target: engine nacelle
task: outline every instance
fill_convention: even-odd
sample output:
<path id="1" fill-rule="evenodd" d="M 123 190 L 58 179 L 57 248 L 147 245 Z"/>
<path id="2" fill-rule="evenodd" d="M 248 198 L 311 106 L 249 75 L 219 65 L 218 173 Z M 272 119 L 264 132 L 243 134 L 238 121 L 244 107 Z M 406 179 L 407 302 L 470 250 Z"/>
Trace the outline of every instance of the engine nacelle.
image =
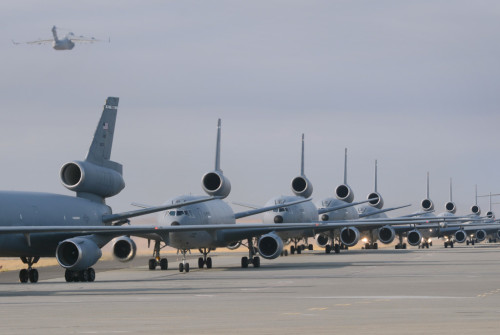
<path id="1" fill-rule="evenodd" d="M 371 206 L 375 208 L 381 209 L 383 207 L 384 203 L 382 196 L 378 193 L 376 192 L 372 192 L 367 196 L 367 200 L 371 200 L 367 203 Z"/>
<path id="2" fill-rule="evenodd" d="M 471 212 L 476 215 L 479 216 L 481 214 L 481 210 L 479 206 L 475 205 L 474 204 L 471 208 Z"/>
<path id="3" fill-rule="evenodd" d="M 494 213 L 492 211 L 488 211 L 486 214 L 487 218 L 492 219 L 496 218 L 495 217 Z"/>
<path id="4" fill-rule="evenodd" d="M 313 189 L 313 187 L 310 181 L 304 176 L 298 176 L 293 179 L 291 183 L 292 192 L 296 195 L 301 197 L 308 198 L 312 195 Z"/>
<path id="5" fill-rule="evenodd" d="M 202 188 L 208 195 L 213 196 L 227 197 L 231 190 L 231 185 L 229 180 L 219 171 L 213 171 L 205 174 L 202 178 Z"/>
<path id="6" fill-rule="evenodd" d="M 359 242 L 360 237 L 360 233 L 358 229 L 354 227 L 345 227 L 340 231 L 340 236 L 341 242 L 345 245 L 349 247 L 351 247 L 355 245 Z"/>
<path id="7" fill-rule="evenodd" d="M 350 203 L 354 200 L 354 195 L 352 189 L 346 184 L 341 184 L 336 188 L 335 192 L 337 199 Z"/>
<path id="8" fill-rule="evenodd" d="M 259 253 L 263 258 L 268 259 L 274 259 L 280 256 L 283 250 L 283 241 L 279 236 L 274 233 L 270 233 L 260 237 L 258 241 L 258 247 Z"/>
<path id="9" fill-rule="evenodd" d="M 454 203 L 450 201 L 445 204 L 445 208 L 447 212 L 454 214 L 456 213 L 456 207 L 455 203 Z"/>
<path id="10" fill-rule="evenodd" d="M 487 235 L 486 231 L 481 229 L 481 230 L 476 231 L 475 236 L 475 237 L 479 242 L 480 240 L 480 242 L 485 240 Z"/>
<path id="11" fill-rule="evenodd" d="M 417 246 L 421 243 L 422 239 L 422 235 L 421 235 L 420 231 L 415 229 L 407 233 L 407 242 L 412 246 Z"/>
<path id="12" fill-rule="evenodd" d="M 237 241 L 239 242 L 234 242 L 227 245 L 226 248 L 230 250 L 234 250 L 239 248 L 241 245 L 241 241 Z"/>
<path id="13" fill-rule="evenodd" d="M 59 244 L 56 250 L 56 258 L 59 264 L 64 268 L 75 271 L 84 270 L 90 267 L 96 263 L 102 255 L 102 252 L 95 242 L 88 238 L 82 237 L 77 237 L 65 240 Z"/>
<path id="14" fill-rule="evenodd" d="M 129 237 L 125 236 L 120 237 L 116 238 L 111 242 L 113 242 L 112 251 L 114 257 L 121 262 L 126 262 L 130 261 L 135 257 L 137 249 L 135 242 Z"/>
<path id="15" fill-rule="evenodd" d="M 433 204 L 432 200 L 426 198 L 421 201 L 421 207 L 423 211 L 432 211 L 434 208 L 434 202 Z"/>
<path id="16" fill-rule="evenodd" d="M 110 197 L 116 195 L 125 187 L 125 183 L 121 173 L 113 169 L 96 165 L 87 161 L 73 161 L 63 165 L 60 171 L 60 176 L 62 183 L 67 189 L 80 193 L 88 193 L 104 197 Z M 115 164 L 121 168 L 120 164 L 112 162 Z"/>
<path id="17" fill-rule="evenodd" d="M 464 243 L 466 241 L 467 237 L 467 235 L 465 231 L 463 230 L 457 230 L 459 231 L 455 232 L 455 240 L 459 243 Z"/>
<path id="18" fill-rule="evenodd" d="M 315 237 L 316 244 L 320 247 L 323 248 L 328 244 L 329 240 L 329 239 L 328 235 L 324 234 L 317 234 Z"/>
<path id="19" fill-rule="evenodd" d="M 387 244 L 392 243 L 396 236 L 396 233 L 394 229 L 390 226 L 385 226 L 378 229 L 378 237 L 379 241 L 385 244 Z"/>

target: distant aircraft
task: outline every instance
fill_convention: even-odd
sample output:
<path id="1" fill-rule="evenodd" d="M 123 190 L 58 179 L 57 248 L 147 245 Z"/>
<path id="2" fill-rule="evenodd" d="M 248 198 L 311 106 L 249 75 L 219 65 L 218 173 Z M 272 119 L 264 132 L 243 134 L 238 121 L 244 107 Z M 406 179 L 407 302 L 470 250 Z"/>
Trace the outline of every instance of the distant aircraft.
<path id="1" fill-rule="evenodd" d="M 36 44 L 40 45 L 41 44 L 52 43 L 53 48 L 56 50 L 72 50 L 76 43 L 92 43 L 102 41 L 93 37 L 75 36 L 71 31 L 67 34 L 61 39 L 59 39 L 57 33 L 56 26 L 53 26 L 52 29 L 53 39 L 47 39 L 43 40 L 41 39 L 34 41 L 25 42 L 21 43 L 13 41 L 14 45 L 23 44 L 27 44 L 31 45 Z"/>

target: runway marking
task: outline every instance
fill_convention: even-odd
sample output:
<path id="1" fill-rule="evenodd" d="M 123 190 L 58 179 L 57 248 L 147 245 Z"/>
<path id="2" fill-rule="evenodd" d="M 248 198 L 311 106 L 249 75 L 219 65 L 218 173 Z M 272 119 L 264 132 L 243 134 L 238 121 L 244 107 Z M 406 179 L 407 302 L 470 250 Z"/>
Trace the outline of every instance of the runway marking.
<path id="1" fill-rule="evenodd" d="M 320 308 L 310 308 L 307 310 L 312 311 L 321 311 L 329 309 L 326 307 L 322 307 Z"/>
<path id="2" fill-rule="evenodd" d="M 377 299 L 384 300 L 389 301 L 387 300 L 406 299 L 469 299 L 474 297 L 459 297 L 439 296 L 320 296 L 316 297 L 296 297 L 296 299 Z"/>
<path id="3" fill-rule="evenodd" d="M 214 295 L 205 295 L 199 294 L 194 296 L 199 297 L 211 297 L 209 298 L 214 297 L 216 296 Z"/>
<path id="4" fill-rule="evenodd" d="M 337 304 L 334 306 L 350 306 L 353 304 Z"/>

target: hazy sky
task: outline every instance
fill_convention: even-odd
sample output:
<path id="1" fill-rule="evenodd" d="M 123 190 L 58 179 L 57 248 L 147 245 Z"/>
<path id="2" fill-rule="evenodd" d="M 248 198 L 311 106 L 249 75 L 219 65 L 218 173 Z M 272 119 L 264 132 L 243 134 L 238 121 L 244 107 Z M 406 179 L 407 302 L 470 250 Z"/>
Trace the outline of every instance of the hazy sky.
<path id="1" fill-rule="evenodd" d="M 474 200 L 474 187 L 477 183 L 480 193 L 500 192 L 499 166 L 500 85 L 500 3 L 496 1 L 292 1 L 116 1 L 112 2 L 22 1 L 0 1 L 0 155 L 2 163 L 0 189 L 43 191 L 70 194 L 59 182 L 59 168 L 67 161 L 84 159 L 107 95 L 121 97 L 112 158 L 124 165 L 125 190 L 107 202 L 117 211 L 128 210 L 132 201 L 155 205 L 185 193 L 201 194 L 201 176 L 213 168 L 217 117 L 223 120 L 222 168 L 234 187 L 228 200 L 263 205 L 270 197 L 290 193 L 290 180 L 300 172 L 300 134 L 306 135 L 306 174 L 313 184 L 315 201 L 332 194 L 343 177 L 343 151 L 349 147 L 348 180 L 358 201 L 373 189 L 373 160 L 379 159 L 379 188 L 388 206 L 412 203 L 414 212 L 425 195 L 426 171 L 431 174 L 431 196 L 439 213 L 449 198 L 449 177 L 454 179 L 454 197 L 460 213 L 467 213 Z M 12 45 L 11 40 L 26 41 L 50 37 L 53 24 L 80 34 L 112 41 L 90 45 L 78 45 L 71 51 L 54 51 L 50 45 Z M 484 212 L 489 208 L 487 199 L 479 201 Z"/>

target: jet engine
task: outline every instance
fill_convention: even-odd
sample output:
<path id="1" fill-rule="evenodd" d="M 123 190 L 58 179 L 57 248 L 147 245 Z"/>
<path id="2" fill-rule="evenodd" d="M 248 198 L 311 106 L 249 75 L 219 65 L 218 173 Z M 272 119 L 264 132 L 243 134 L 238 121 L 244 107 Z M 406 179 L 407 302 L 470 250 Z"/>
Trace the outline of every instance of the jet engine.
<path id="1" fill-rule="evenodd" d="M 329 241 L 329 237 L 325 234 L 317 234 L 315 237 L 316 244 L 320 247 L 323 248 L 327 245 Z"/>
<path id="2" fill-rule="evenodd" d="M 335 192 L 337 199 L 350 203 L 354 200 L 354 195 L 352 189 L 346 184 L 341 184 L 336 188 Z"/>
<path id="3" fill-rule="evenodd" d="M 101 249 L 100 249 L 95 242 L 88 238 L 82 237 L 77 237 L 65 240 L 59 244 L 56 250 L 56 259 L 61 266 L 67 269 L 75 271 L 84 270 L 90 267 L 96 263 L 102 255 Z"/>
<path id="4" fill-rule="evenodd" d="M 387 244 L 391 243 L 395 238 L 396 237 L 396 233 L 394 229 L 390 226 L 385 226 L 378 229 L 378 238 L 382 243 Z"/>
<path id="5" fill-rule="evenodd" d="M 312 195 L 313 189 L 313 187 L 310 181 L 304 176 L 298 176 L 293 179 L 291 183 L 292 192 L 296 195 L 301 197 L 308 198 Z"/>
<path id="6" fill-rule="evenodd" d="M 454 203 L 450 201 L 445 204 L 445 208 L 447 212 L 454 214 L 456 213 L 456 207 L 455 203 Z"/>
<path id="7" fill-rule="evenodd" d="M 205 174 L 202 178 L 202 188 L 208 195 L 213 196 L 227 197 L 231 190 L 231 185 L 229 180 L 223 175 L 221 171 L 213 171 Z"/>
<path id="8" fill-rule="evenodd" d="M 434 208 L 434 202 L 433 204 L 432 200 L 426 198 L 421 201 L 421 206 L 422 210 L 427 211 L 432 211 Z"/>
<path id="9" fill-rule="evenodd" d="M 88 193 L 97 195 L 103 197 L 110 197 L 116 195 L 125 187 L 125 183 L 121 173 L 121 166 L 117 162 L 115 168 L 116 169 L 99 166 L 87 161 L 73 161 L 63 165 L 60 171 L 60 177 L 63 185 L 69 190 L 80 193 Z"/>
<path id="10" fill-rule="evenodd" d="M 478 241 L 480 241 L 480 242 L 485 240 L 487 235 L 486 231 L 481 229 L 481 230 L 476 231 L 475 236 Z"/>
<path id="11" fill-rule="evenodd" d="M 492 211 L 488 211 L 486 215 L 489 219 L 494 219 L 495 216 L 493 212 Z"/>
<path id="12" fill-rule="evenodd" d="M 372 192 L 367 196 L 367 200 L 371 200 L 367 203 L 371 206 L 375 208 L 381 209 L 383 207 L 384 203 L 382 196 L 377 192 Z"/>
<path id="13" fill-rule="evenodd" d="M 232 250 L 238 249 L 241 245 L 241 241 L 237 241 L 239 242 L 234 242 L 229 244 L 229 245 L 226 246 L 227 249 Z"/>
<path id="14" fill-rule="evenodd" d="M 112 251 L 114 257 L 121 262 L 126 262 L 130 261 L 135 257 L 137 249 L 135 242 L 131 238 L 126 236 L 116 238 L 111 242 L 113 242 Z"/>
<path id="15" fill-rule="evenodd" d="M 345 227 L 340 231 L 340 236 L 341 242 L 345 245 L 349 247 L 351 247 L 357 244 L 360 238 L 360 233 L 358 229 L 354 227 Z"/>
<path id="16" fill-rule="evenodd" d="M 481 210 L 479 206 L 475 205 L 474 204 L 471 208 L 471 212 L 476 215 L 479 216 L 481 214 Z"/>
<path id="17" fill-rule="evenodd" d="M 422 237 L 422 236 L 419 230 L 414 229 L 414 230 L 411 231 L 407 233 L 407 242 L 412 246 L 417 246 L 421 243 Z"/>
<path id="18" fill-rule="evenodd" d="M 457 230 L 459 231 L 455 232 L 455 240 L 459 243 L 464 243 L 466 241 L 467 237 L 467 235 L 465 231 L 463 230 Z"/>
<path id="19" fill-rule="evenodd" d="M 258 247 L 259 253 L 263 258 L 268 259 L 274 259 L 280 256 L 280 255 L 283 250 L 283 241 L 279 236 L 274 233 L 270 233 L 260 237 L 258 241 Z"/>

